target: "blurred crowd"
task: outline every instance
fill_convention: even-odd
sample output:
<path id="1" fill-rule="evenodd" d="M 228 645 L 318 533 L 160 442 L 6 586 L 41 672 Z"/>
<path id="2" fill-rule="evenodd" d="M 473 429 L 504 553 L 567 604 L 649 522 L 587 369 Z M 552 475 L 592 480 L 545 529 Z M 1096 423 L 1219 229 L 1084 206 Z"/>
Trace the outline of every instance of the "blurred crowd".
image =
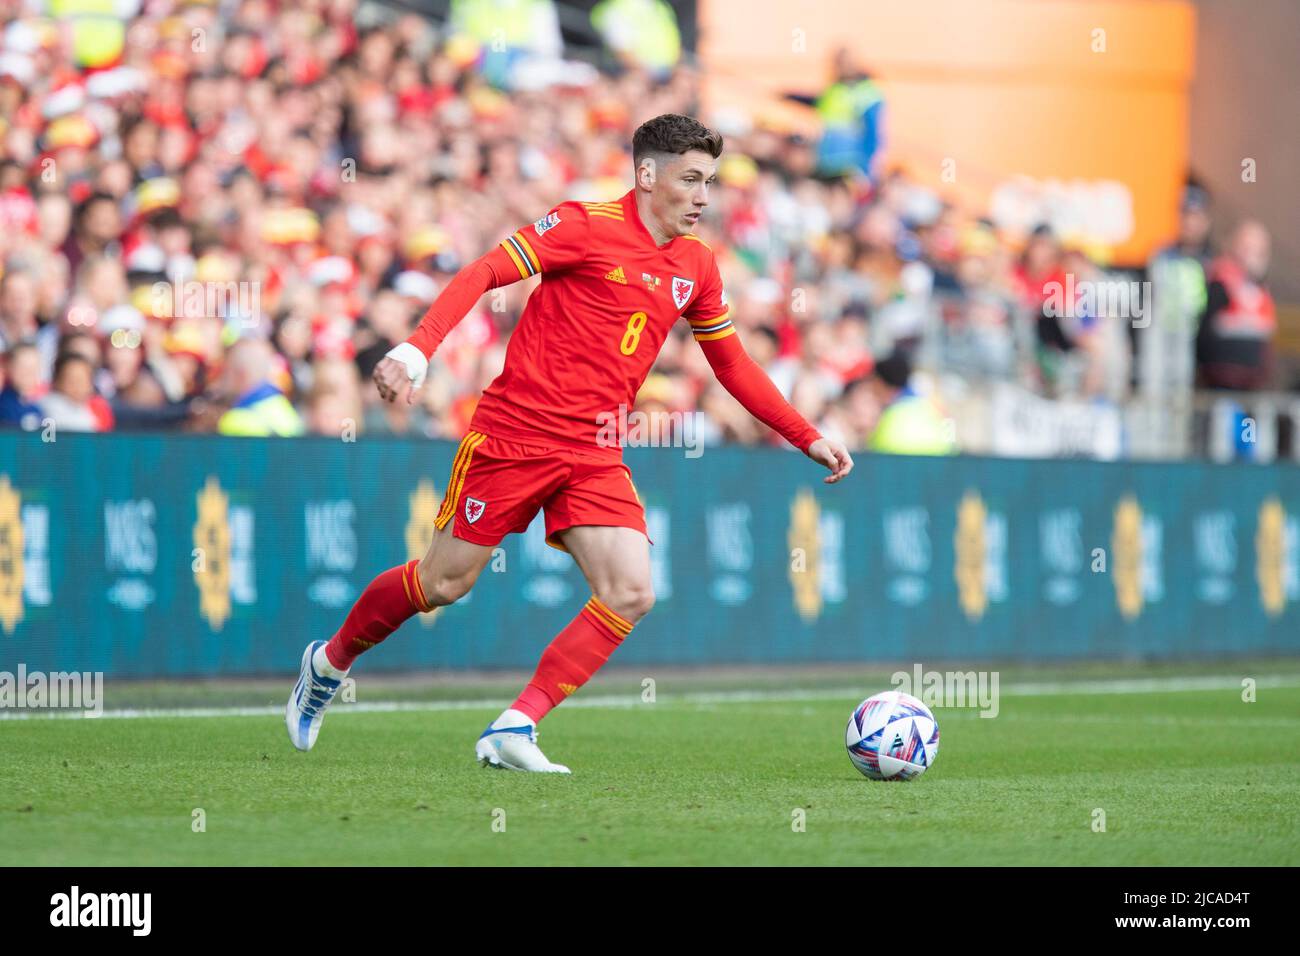
<path id="1" fill-rule="evenodd" d="M 550 3 L 506 4 L 529 13 L 517 35 L 501 36 L 491 0 L 454 4 L 447 24 L 342 0 L 198 2 L 142 0 L 138 5 L 0 0 L 0 427 L 94 431 L 164 429 L 249 434 L 399 433 L 460 439 L 482 390 L 502 368 L 506 340 L 536 279 L 487 295 L 446 340 L 414 405 L 380 403 L 368 377 L 383 353 L 410 333 L 432 300 L 458 269 L 563 199 L 611 200 L 629 189 L 631 132 L 659 112 L 698 113 L 696 73 L 683 62 L 672 10 L 660 0 L 603 3 L 593 20 L 610 53 L 599 65 L 566 57 Z M 729 119 L 719 187 L 698 231 L 717 253 L 744 344 L 803 415 L 856 448 L 868 446 L 886 408 L 944 379 L 1014 382 L 1041 395 L 1121 401 L 1136 390 L 1268 387 L 1274 312 L 1265 284 L 1269 235 L 1253 222 L 1237 227 L 1220 258 L 1209 250 L 1209 197 L 1189 185 L 1179 235 L 1149 268 L 1158 306 L 1153 323 L 1048 301 L 1053 283 L 1108 280 L 1100 255 L 1045 228 L 1014 237 L 889 167 L 827 171 L 818 144 L 767 122 Z M 710 440 L 773 441 L 713 379 L 700 351 L 683 328 L 670 337 L 637 402 L 644 410 L 701 411 Z M 872 136 L 880 98 L 871 88 Z"/>

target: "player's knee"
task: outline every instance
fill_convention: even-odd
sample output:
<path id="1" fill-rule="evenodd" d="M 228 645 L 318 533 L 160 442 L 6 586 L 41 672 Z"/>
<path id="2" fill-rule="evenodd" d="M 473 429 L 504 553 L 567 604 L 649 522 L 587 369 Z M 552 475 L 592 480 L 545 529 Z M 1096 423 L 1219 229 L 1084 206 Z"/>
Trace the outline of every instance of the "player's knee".
<path id="1" fill-rule="evenodd" d="M 656 602 L 652 586 L 648 583 L 627 583 L 617 584 L 607 589 L 605 594 L 598 594 L 597 597 L 610 609 L 624 618 L 634 623 L 650 612 Z"/>
<path id="2" fill-rule="evenodd" d="M 435 607 L 453 604 L 469 592 L 476 580 L 477 572 L 473 571 L 456 574 L 431 570 L 424 573 L 422 568 L 421 582 L 426 598 Z"/>

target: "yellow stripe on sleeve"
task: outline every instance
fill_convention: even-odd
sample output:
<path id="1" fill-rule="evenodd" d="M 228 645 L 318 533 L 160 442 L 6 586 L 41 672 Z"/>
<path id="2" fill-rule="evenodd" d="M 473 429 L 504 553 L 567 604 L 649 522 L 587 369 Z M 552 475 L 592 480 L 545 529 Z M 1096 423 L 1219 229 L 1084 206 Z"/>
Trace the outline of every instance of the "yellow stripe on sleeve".
<path id="1" fill-rule="evenodd" d="M 515 238 L 518 240 L 528 256 L 534 270 L 539 273 L 542 271 L 539 259 L 521 231 L 515 234 Z"/>
<path id="2" fill-rule="evenodd" d="M 521 278 L 528 278 L 530 274 L 529 270 L 525 266 L 515 250 L 508 240 L 503 240 L 500 245 L 504 248 L 518 269 L 520 273 Z"/>
<path id="3" fill-rule="evenodd" d="M 727 337 L 736 333 L 735 326 L 728 326 L 727 328 L 716 332 L 708 333 L 696 333 L 694 336 L 697 341 L 711 341 Z"/>
<path id="4" fill-rule="evenodd" d="M 722 322 L 729 320 L 731 315 L 731 310 L 729 309 L 723 313 L 711 318 L 705 319 L 688 319 L 689 322 L 692 327 L 706 327 L 716 325 Z"/>

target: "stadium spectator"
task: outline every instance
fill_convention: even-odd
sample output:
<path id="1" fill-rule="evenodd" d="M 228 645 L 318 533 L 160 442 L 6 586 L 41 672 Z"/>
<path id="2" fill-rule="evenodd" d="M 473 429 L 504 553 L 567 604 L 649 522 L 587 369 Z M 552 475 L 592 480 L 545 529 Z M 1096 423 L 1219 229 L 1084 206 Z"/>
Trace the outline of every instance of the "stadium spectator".
<path id="1" fill-rule="evenodd" d="M 1161 249 L 1152 258 L 1147 271 L 1152 300 L 1147 303 L 1149 323 L 1144 327 L 1135 325 L 1134 334 L 1136 377 L 1140 390 L 1145 394 L 1157 396 L 1190 392 L 1195 380 L 1195 345 L 1199 318 L 1205 309 L 1207 292 L 1205 270 L 1211 259 L 1209 237 L 1212 224 L 1207 193 L 1195 183 L 1187 183 L 1180 208 L 1179 231 L 1175 242 Z"/>
<path id="2" fill-rule="evenodd" d="M 1269 387 L 1272 373 L 1272 343 L 1276 330 L 1275 304 L 1265 282 L 1270 259 L 1270 236 L 1265 227 L 1257 221 L 1247 220 L 1234 229 L 1227 254 L 1215 260 L 1209 269 L 1205 311 L 1200 321 L 1197 342 L 1198 363 L 1203 384 L 1213 389 L 1258 390 Z"/>
<path id="3" fill-rule="evenodd" d="M 253 436 L 289 436 L 303 434 L 303 423 L 297 412 L 281 391 L 269 380 L 272 373 L 273 353 L 268 343 L 259 339 L 242 339 L 234 344 L 227 353 L 222 379 L 223 391 L 233 397 L 232 406 L 218 419 L 217 432 L 226 435 Z"/>
<path id="4" fill-rule="evenodd" d="M 873 382 L 875 376 L 867 375 L 850 382 L 824 422 L 825 427 L 836 431 L 837 437 L 856 448 L 866 448 L 880 415 L 881 410 Z"/>
<path id="5" fill-rule="evenodd" d="M 187 399 L 180 401 L 170 401 L 154 373 L 147 369 L 142 369 L 126 386 L 118 391 L 112 405 L 116 430 L 151 430 L 181 425 L 195 412 L 202 413 L 203 405 L 200 399 Z"/>
<path id="6" fill-rule="evenodd" d="M 457 55 L 476 61 L 484 77 L 495 86 L 505 89 L 536 88 L 564 74 L 563 45 L 557 10 L 552 0 L 452 0 L 450 11 L 450 28 Z"/>
<path id="7" fill-rule="evenodd" d="M 198 402 L 195 398 L 169 399 L 161 383 L 160 365 L 168 360 L 162 357 L 150 358 L 149 336 L 157 337 L 158 330 L 149 326 L 141 312 L 131 305 L 112 308 L 99 322 L 97 330 L 102 337 L 104 353 L 103 368 L 98 379 L 100 392 L 108 397 L 114 428 L 118 430 L 137 430 L 179 427 L 185 422 Z"/>
<path id="8" fill-rule="evenodd" d="M 869 386 L 879 409 L 879 415 L 867 442 L 867 448 L 878 453 L 933 456 L 954 454 L 957 450 L 949 421 L 945 420 L 931 398 L 917 393 L 911 386 L 912 364 L 906 354 L 902 352 L 889 355 L 877 364 L 869 380 Z"/>
<path id="9" fill-rule="evenodd" d="M 316 363 L 313 388 L 308 400 L 307 429 L 314 434 L 352 439 L 365 429 L 362 415 L 361 380 L 353 363 L 343 358 L 327 358 Z"/>
<path id="10" fill-rule="evenodd" d="M 96 380 L 101 375 L 102 351 L 100 343 L 94 335 L 86 332 L 74 332 L 64 337 L 60 342 L 60 358 L 68 354 L 80 355 L 86 362 L 91 371 L 91 390 L 84 400 L 86 405 L 95 417 L 95 431 L 112 431 L 114 424 L 114 417 L 109 403 L 99 392 Z"/>
<path id="11" fill-rule="evenodd" d="M 963 229 L 938 225 L 925 231 L 924 240 L 931 260 L 938 265 L 935 274 L 935 316 L 926 329 L 923 351 L 926 364 L 975 382 L 1014 381 L 1019 374 L 1019 357 L 1025 350 L 1016 324 L 1017 306 L 1013 293 L 1005 287 L 999 262 L 1000 245 L 990 223 L 977 223 Z"/>
<path id="12" fill-rule="evenodd" d="M 38 402 L 42 419 L 48 419 L 56 431 L 91 432 L 100 430 L 100 420 L 90 403 L 94 395 L 93 383 L 94 365 L 82 354 L 73 349 L 62 353 L 56 361 L 50 390 Z"/>
<path id="13" fill-rule="evenodd" d="M 659 79 L 667 78 L 681 58 L 681 40 L 675 11 L 666 0 L 601 0 L 591 11 L 590 19 L 605 44 L 627 68 L 644 69 Z"/>
<path id="14" fill-rule="evenodd" d="M 1076 299 L 1065 303 L 1069 308 L 1064 318 L 1059 320 L 1066 329 L 1075 349 L 1073 356 L 1076 363 L 1073 370 L 1078 377 L 1068 383 L 1059 381 L 1061 391 L 1091 399 L 1120 400 L 1127 391 L 1129 376 L 1130 327 L 1137 314 L 1117 297 L 1113 303 L 1110 290 L 1119 288 L 1119 280 L 1098 267 L 1081 249 L 1075 247 L 1064 251 L 1061 265 L 1076 289 Z M 1068 296 L 1068 284 L 1063 291 Z"/>
<path id="15" fill-rule="evenodd" d="M 838 177 L 848 172 L 874 179 L 876 158 L 881 146 L 884 103 L 883 92 L 871 77 L 857 62 L 849 49 L 841 48 L 835 53 L 833 61 L 834 82 L 813 100 L 798 94 L 791 94 L 790 98 L 800 102 L 812 102 L 822 122 L 822 134 L 817 153 L 817 173 L 826 177 Z"/>
<path id="16" fill-rule="evenodd" d="M 0 276 L 0 350 L 7 349 L 16 344 L 33 338 L 39 330 L 37 314 L 37 291 L 34 277 L 27 271 L 20 268 L 12 268 Z"/>
<path id="17" fill-rule="evenodd" d="M 1072 313 L 1073 301 L 1066 303 L 1060 298 L 1060 290 L 1067 289 L 1067 278 L 1060 244 L 1048 225 L 1039 225 L 1032 232 L 1020 257 L 1015 276 L 1021 306 L 1033 317 L 1036 336 L 1036 383 L 1043 392 L 1052 396 L 1067 395 L 1075 389 L 1081 375 L 1082 358 L 1075 354 L 1076 349 L 1074 316 L 1060 307 L 1065 304 Z"/>
<path id="18" fill-rule="evenodd" d="M 77 347 L 91 362 L 99 427 L 213 430 L 231 404 L 231 342 L 254 335 L 272 348 L 265 380 L 311 429 L 331 433 L 355 411 L 359 430 L 460 438 L 536 279 L 487 296 L 445 342 L 414 405 L 385 405 L 363 388 L 357 413 L 347 377 L 316 378 L 343 359 L 365 376 L 389 343 L 401 340 L 456 269 L 562 199 L 608 200 L 624 192 L 629 134 L 642 120 L 662 112 L 698 112 L 697 77 L 688 66 L 657 73 L 637 36 L 615 76 L 565 62 L 550 0 L 468 0 L 445 23 L 343 0 L 308 0 L 273 15 L 263 0 L 234 0 L 223 7 L 159 0 L 125 17 L 115 59 L 82 69 L 100 56 L 21 9 L 1 14 L 0 50 L 9 71 L 0 80 L 0 353 L 34 341 L 46 383 L 67 338 L 92 333 Z M 738 329 L 784 394 L 860 443 L 867 441 L 872 357 L 907 350 L 945 396 L 1008 381 L 1048 396 L 1118 396 L 1131 358 L 1113 323 L 1044 313 L 1045 285 L 1071 269 L 1101 279 L 1096 257 L 1062 247 L 1049 228 L 1025 239 L 940 198 L 898 169 L 881 170 L 867 189 L 862 170 L 879 166 L 880 93 L 846 53 L 836 58 L 834 83 L 818 100 L 829 133 L 820 144 L 757 119 L 728 132 L 718 191 L 698 231 L 718 254 Z M 711 384 L 707 366 L 690 338 L 673 335 L 659 358 L 654 393 L 670 411 L 702 411 L 711 440 L 763 442 L 771 438 Z M 631 13 L 662 18 L 663 2 L 610 2 L 598 18 L 615 35 Z M 1183 249 L 1205 232 L 1188 204 Z M 3 46 L 22 33 L 22 51 Z"/>
<path id="19" fill-rule="evenodd" d="M 94 257 L 117 257 L 121 251 L 118 242 L 122 232 L 122 220 L 118 202 L 110 193 L 98 192 L 85 199 L 76 209 L 72 229 L 61 250 L 72 273 L 77 275 L 84 260 Z"/>
<path id="20" fill-rule="evenodd" d="M 29 431 L 41 427 L 42 412 L 39 400 L 45 390 L 41 376 L 41 358 L 35 346 L 28 341 L 14 346 L 6 353 L 4 387 L 0 392 L 0 427 L 15 427 Z"/>

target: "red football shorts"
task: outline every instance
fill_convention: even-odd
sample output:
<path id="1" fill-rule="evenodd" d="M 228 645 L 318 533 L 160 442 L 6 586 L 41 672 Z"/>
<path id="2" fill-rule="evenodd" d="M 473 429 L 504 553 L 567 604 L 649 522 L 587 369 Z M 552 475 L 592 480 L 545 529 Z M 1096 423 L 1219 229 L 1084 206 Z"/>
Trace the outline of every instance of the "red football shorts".
<path id="1" fill-rule="evenodd" d="M 590 452 L 553 446 L 516 443 L 470 430 L 458 448 L 441 508 L 435 522 L 438 530 L 454 519 L 453 535 L 472 543 L 495 547 L 506 535 L 525 531 L 539 510 L 545 510 L 546 543 L 561 550 L 567 550 L 555 536 L 572 526 L 622 526 L 647 534 L 644 513 L 627 465 Z"/>

